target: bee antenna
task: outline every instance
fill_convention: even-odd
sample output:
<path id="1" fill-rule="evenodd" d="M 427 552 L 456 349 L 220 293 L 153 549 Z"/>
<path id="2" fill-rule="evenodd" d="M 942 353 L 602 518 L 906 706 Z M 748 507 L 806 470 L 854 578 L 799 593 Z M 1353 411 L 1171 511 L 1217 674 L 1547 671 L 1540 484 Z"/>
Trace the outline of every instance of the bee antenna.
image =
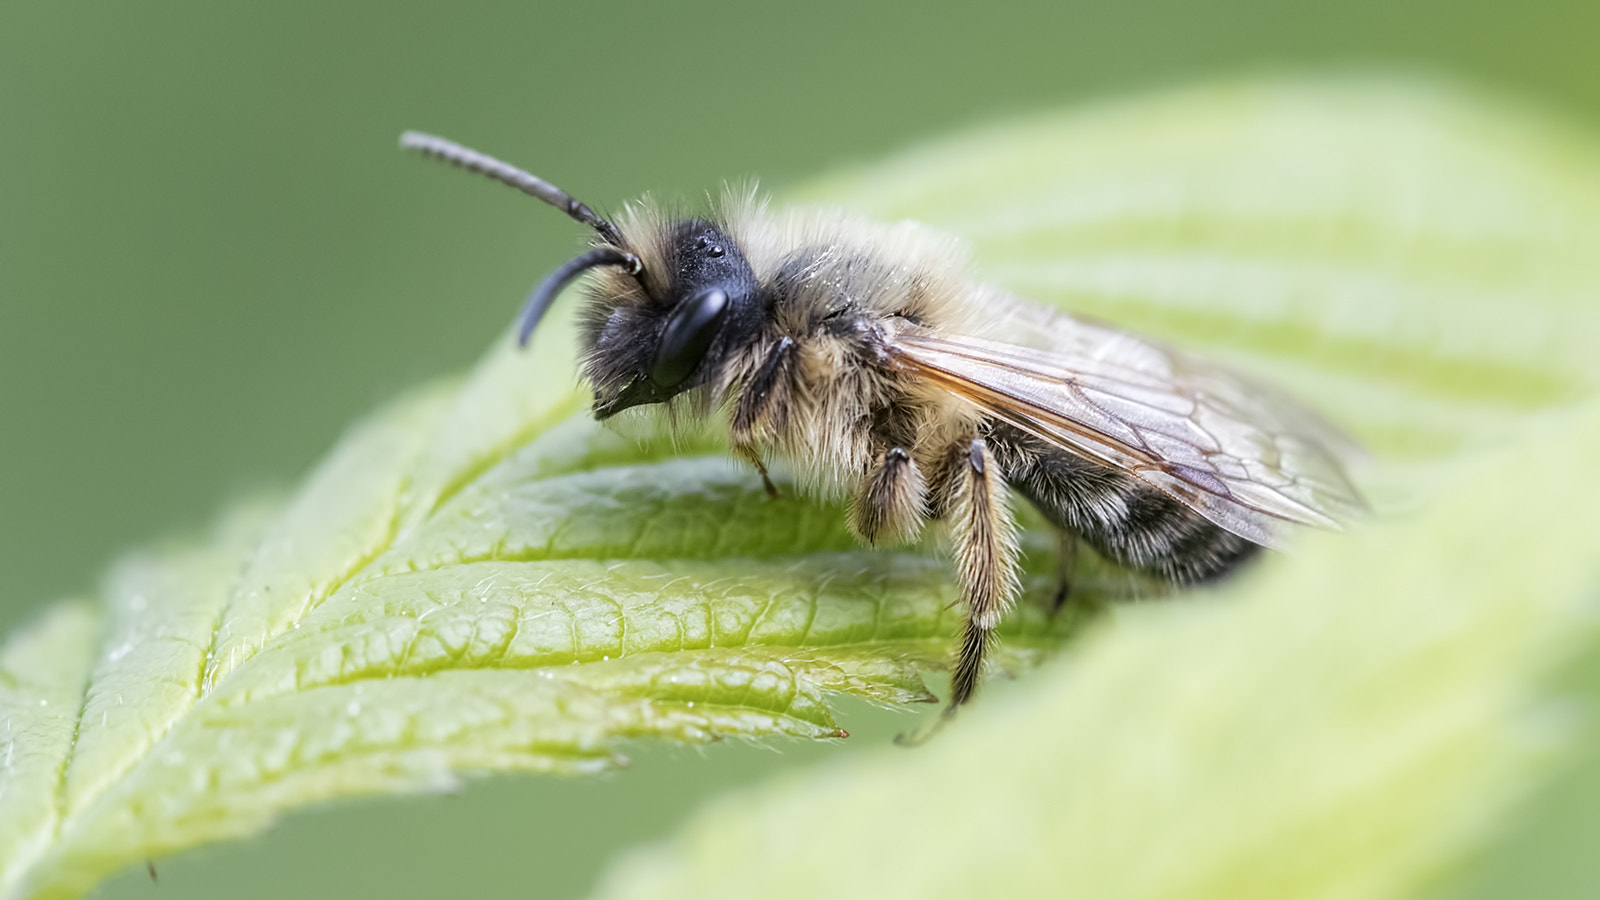
<path id="1" fill-rule="evenodd" d="M 535 289 L 528 299 L 520 316 L 517 333 L 518 346 L 526 347 L 530 336 L 558 294 L 571 282 L 588 269 L 609 265 L 621 265 L 628 269 L 629 274 L 636 275 L 642 270 L 638 256 L 610 247 L 598 247 L 583 254 L 561 266 L 547 276 Z"/>
<path id="2" fill-rule="evenodd" d="M 620 246 L 623 242 L 617 227 L 559 188 L 521 169 L 467 147 L 437 136 L 407 130 L 400 137 L 400 147 L 472 172 L 481 174 L 517 189 L 563 211 L 573 219 L 593 229 L 607 242 Z"/>

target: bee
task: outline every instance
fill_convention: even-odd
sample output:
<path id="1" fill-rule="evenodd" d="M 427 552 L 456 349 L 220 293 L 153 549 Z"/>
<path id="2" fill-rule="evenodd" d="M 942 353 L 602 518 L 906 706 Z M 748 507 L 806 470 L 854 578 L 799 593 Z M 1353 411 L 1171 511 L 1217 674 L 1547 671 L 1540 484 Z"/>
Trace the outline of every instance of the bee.
<path id="1" fill-rule="evenodd" d="M 1063 564 L 1056 609 L 1069 595 L 1071 563 L 1080 542 L 1117 564 L 1184 586 L 1217 580 L 1280 540 L 1290 524 L 1335 528 L 1362 505 L 1341 465 L 1342 438 L 1316 415 L 1274 391 L 1151 340 L 1023 300 L 970 277 L 959 240 L 913 223 L 883 224 L 827 209 L 771 210 L 751 192 L 730 190 L 709 213 L 677 216 L 648 201 L 628 206 L 614 222 L 530 173 L 440 137 L 407 131 L 400 146 L 507 184 L 554 206 L 593 231 L 590 248 L 548 275 L 532 293 L 520 317 L 516 338 L 524 345 L 557 295 L 583 274 L 591 274 L 579 320 L 581 376 L 594 393 L 593 416 L 602 422 L 629 408 L 662 405 L 675 420 L 710 420 L 776 497 L 766 462 L 785 460 L 804 494 L 846 501 L 849 529 L 869 545 L 911 542 L 934 520 L 946 526 L 965 620 L 951 664 L 950 713 L 974 697 L 996 627 L 1020 594 L 1018 532 L 1011 509 L 1013 493 L 1031 503 L 1060 536 Z"/>

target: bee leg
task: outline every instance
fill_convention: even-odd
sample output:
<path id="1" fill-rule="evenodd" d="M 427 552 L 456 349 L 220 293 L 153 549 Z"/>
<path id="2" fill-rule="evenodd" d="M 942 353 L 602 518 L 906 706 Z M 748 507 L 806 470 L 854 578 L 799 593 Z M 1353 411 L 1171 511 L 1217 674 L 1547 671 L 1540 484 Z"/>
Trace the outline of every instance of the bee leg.
<path id="1" fill-rule="evenodd" d="M 967 616 L 952 669 L 952 693 L 946 716 L 971 698 L 977 687 L 991 635 L 1020 590 L 1017 573 L 1018 549 L 1015 525 L 1009 510 L 1004 479 L 982 438 L 975 438 L 953 449 L 960 456 L 948 482 L 951 531 L 957 579 Z"/>
<path id="2" fill-rule="evenodd" d="M 756 448 L 758 428 L 766 435 L 786 424 L 791 404 L 792 384 L 790 373 L 795 352 L 795 343 L 790 337 L 781 337 L 735 401 L 730 431 L 733 445 L 739 456 L 754 466 L 761 475 L 764 487 L 769 496 L 775 499 L 781 494 L 771 480 L 760 453 Z"/>
<path id="3" fill-rule="evenodd" d="M 762 480 L 764 488 L 770 498 L 777 499 L 781 498 L 781 493 L 771 479 L 759 450 L 750 444 L 735 444 L 734 451 L 739 457 L 753 466 L 759 474 Z"/>
<path id="4" fill-rule="evenodd" d="M 1049 613 L 1053 617 L 1058 614 L 1072 596 L 1073 583 L 1078 553 L 1078 539 L 1070 533 L 1062 531 L 1058 533 L 1059 542 L 1057 589 L 1053 597 Z"/>
<path id="5" fill-rule="evenodd" d="M 769 429 L 780 429 L 786 424 L 792 401 L 792 381 L 791 372 L 796 344 L 790 337 L 782 337 L 768 354 L 735 401 L 731 426 L 731 435 L 736 444 L 753 443 L 758 428 L 764 425 Z"/>
<path id="6" fill-rule="evenodd" d="M 851 504 L 850 519 L 853 530 L 866 541 L 874 544 L 907 542 L 915 539 L 922 526 L 926 493 L 926 484 L 922 473 L 909 453 L 903 447 L 892 447 L 886 451 L 879 465 L 863 482 Z"/>

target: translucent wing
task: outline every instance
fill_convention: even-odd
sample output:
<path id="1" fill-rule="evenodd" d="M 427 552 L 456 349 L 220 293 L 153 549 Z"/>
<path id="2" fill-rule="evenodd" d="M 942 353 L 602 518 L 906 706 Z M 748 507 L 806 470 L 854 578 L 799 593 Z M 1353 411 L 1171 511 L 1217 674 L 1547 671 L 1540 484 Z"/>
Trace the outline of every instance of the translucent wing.
<path id="1" fill-rule="evenodd" d="M 1111 328 L 1013 301 L 999 330 L 1018 344 L 965 336 L 936 337 L 911 331 L 895 336 L 891 350 L 901 365 L 977 406 L 987 414 L 1072 453 L 1098 460 L 1133 475 L 1234 534 L 1271 547 L 1283 522 L 1334 528 L 1363 507 L 1343 471 L 1338 452 L 1349 443 L 1316 415 L 1264 386 L 1255 385 L 1227 370 Z"/>

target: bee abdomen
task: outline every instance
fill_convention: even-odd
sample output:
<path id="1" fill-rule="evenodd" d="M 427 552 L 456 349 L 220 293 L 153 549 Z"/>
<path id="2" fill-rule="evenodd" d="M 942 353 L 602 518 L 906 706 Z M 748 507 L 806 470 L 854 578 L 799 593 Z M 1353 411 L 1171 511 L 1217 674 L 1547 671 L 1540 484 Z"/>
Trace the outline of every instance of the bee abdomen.
<path id="1" fill-rule="evenodd" d="M 990 442 L 1010 485 L 1029 500 L 1052 525 L 1074 535 L 1112 562 L 1161 577 L 1176 584 L 1193 584 L 1223 577 L 1260 551 L 1261 546 L 1218 527 L 1170 497 L 1109 466 L 1068 453 L 1008 426 L 995 424 Z"/>

